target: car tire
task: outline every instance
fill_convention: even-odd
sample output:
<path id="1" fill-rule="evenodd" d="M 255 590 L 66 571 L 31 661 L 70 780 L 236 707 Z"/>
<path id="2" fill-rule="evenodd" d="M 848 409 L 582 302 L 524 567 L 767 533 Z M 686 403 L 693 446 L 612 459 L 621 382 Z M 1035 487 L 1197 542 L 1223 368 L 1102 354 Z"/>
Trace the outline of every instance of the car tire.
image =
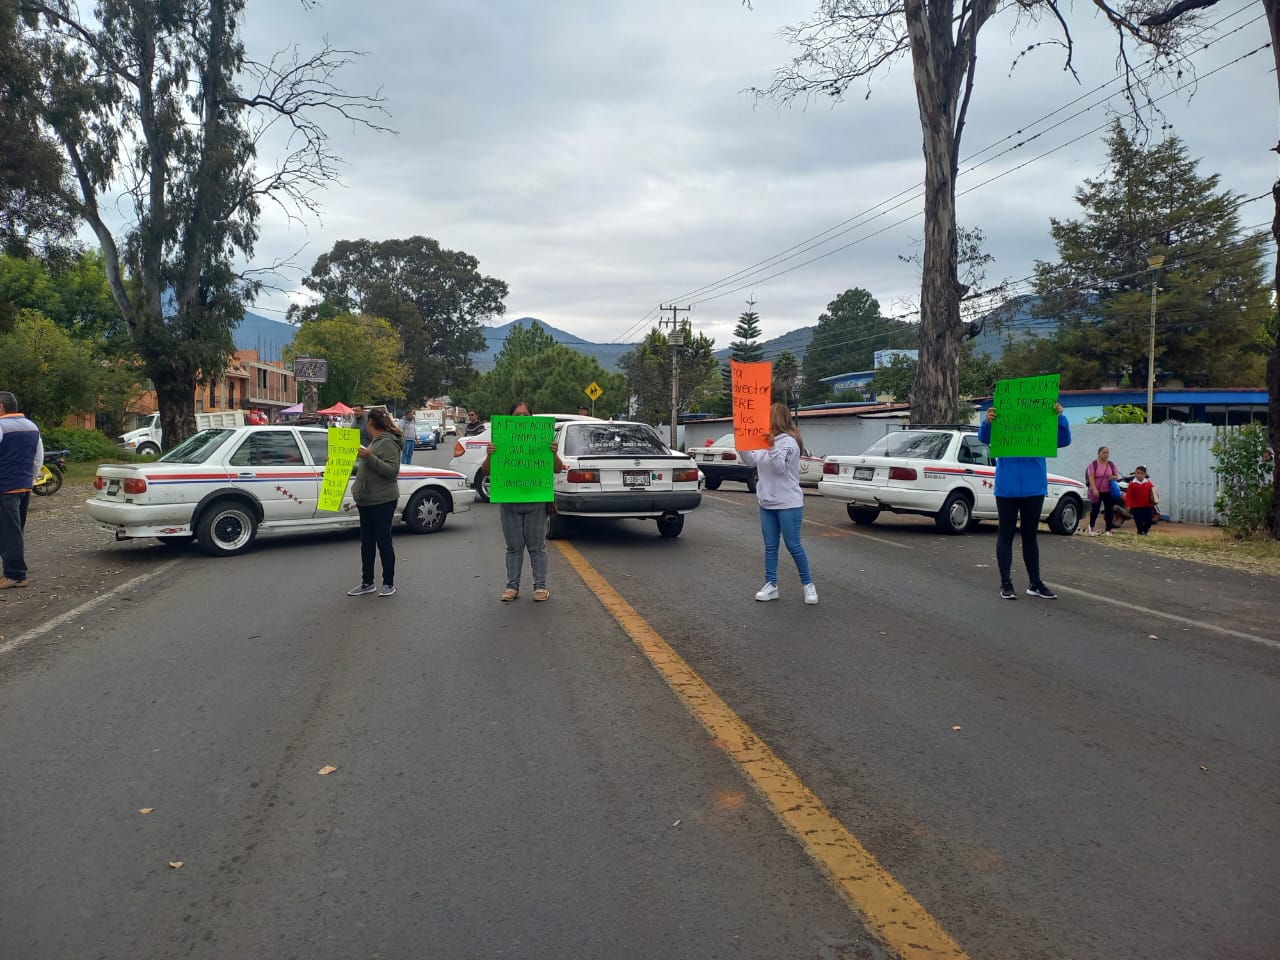
<path id="1" fill-rule="evenodd" d="M 153 443 L 144 443 L 137 448 L 135 452 L 138 456 L 158 456 L 161 452 L 160 448 Z"/>
<path id="2" fill-rule="evenodd" d="M 656 519 L 658 531 L 661 537 L 666 538 L 675 538 L 679 536 L 683 529 L 684 523 L 684 515 L 676 513 L 665 515 Z"/>
<path id="3" fill-rule="evenodd" d="M 237 555 L 249 549 L 256 537 L 257 521 L 253 508 L 241 499 L 222 499 L 209 504 L 201 514 L 196 527 L 196 538 L 202 550 L 210 556 L 225 557 Z"/>
<path id="4" fill-rule="evenodd" d="M 706 476 L 705 483 L 705 488 L 709 490 L 717 490 L 721 486 L 722 478 L 716 477 Z"/>
<path id="5" fill-rule="evenodd" d="M 755 493 L 757 488 L 757 482 L 758 476 L 754 471 L 750 478 L 746 482 L 746 488 L 749 493 Z"/>
<path id="6" fill-rule="evenodd" d="M 473 481 L 473 486 L 476 492 L 477 500 L 481 502 L 490 502 L 490 476 L 482 470 L 478 470 Z"/>
<path id="7" fill-rule="evenodd" d="M 861 525 L 871 525 L 876 521 L 881 511 L 877 508 L 861 506 L 856 505 L 852 503 L 847 503 L 846 508 L 849 518 L 853 523 Z"/>
<path id="8" fill-rule="evenodd" d="M 950 535 L 960 535 L 966 531 L 972 518 L 972 504 L 967 496 L 961 491 L 952 491 L 947 497 L 942 507 L 934 518 L 939 530 Z"/>
<path id="9" fill-rule="evenodd" d="M 570 530 L 570 522 L 569 518 L 550 512 L 547 515 L 547 539 L 556 540 L 568 538 Z"/>
<path id="10" fill-rule="evenodd" d="M 1082 501 L 1076 496 L 1072 494 L 1066 494 L 1059 501 L 1057 506 L 1048 518 L 1048 526 L 1053 534 L 1068 536 L 1073 535 L 1079 527 L 1083 509 Z"/>
<path id="11" fill-rule="evenodd" d="M 404 520 L 408 528 L 417 535 L 438 532 L 445 524 L 449 510 L 447 501 L 443 494 L 435 490 L 419 490 L 411 497 L 404 514 Z"/>

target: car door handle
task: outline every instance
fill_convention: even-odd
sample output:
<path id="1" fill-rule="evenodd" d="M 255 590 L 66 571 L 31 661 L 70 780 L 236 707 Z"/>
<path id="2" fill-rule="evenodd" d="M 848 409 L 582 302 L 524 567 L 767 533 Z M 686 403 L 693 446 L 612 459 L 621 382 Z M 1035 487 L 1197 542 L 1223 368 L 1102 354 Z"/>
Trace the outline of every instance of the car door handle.
<path id="1" fill-rule="evenodd" d="M 256 477 L 256 474 L 253 472 L 240 472 L 237 476 L 238 479 L 251 479 Z"/>
<path id="2" fill-rule="evenodd" d="M 976 472 L 974 470 L 970 468 L 966 468 L 965 470 L 965 474 L 968 475 L 972 475 Z"/>

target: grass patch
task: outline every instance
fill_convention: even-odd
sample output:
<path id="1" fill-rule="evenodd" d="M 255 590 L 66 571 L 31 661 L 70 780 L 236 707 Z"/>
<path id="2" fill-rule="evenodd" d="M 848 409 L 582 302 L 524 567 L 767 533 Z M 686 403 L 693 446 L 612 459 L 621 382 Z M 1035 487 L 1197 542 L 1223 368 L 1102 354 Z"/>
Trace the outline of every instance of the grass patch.
<path id="1" fill-rule="evenodd" d="M 1219 530 L 1215 535 L 1189 536 L 1154 534 L 1145 537 L 1129 536 L 1116 536 L 1106 540 L 1106 546 L 1210 564 L 1253 573 L 1280 577 L 1280 541 L 1269 539 L 1238 540 Z"/>

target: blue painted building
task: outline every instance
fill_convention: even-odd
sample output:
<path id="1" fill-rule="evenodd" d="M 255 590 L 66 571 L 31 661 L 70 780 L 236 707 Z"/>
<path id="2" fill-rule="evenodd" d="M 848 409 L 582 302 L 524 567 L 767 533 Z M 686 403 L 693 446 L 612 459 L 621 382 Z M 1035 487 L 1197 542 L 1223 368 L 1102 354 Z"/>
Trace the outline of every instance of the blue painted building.
<path id="1" fill-rule="evenodd" d="M 1242 425 L 1253 421 L 1267 423 L 1267 390 L 1258 388 L 1157 388 L 1153 397 L 1153 422 L 1175 421 L 1186 423 L 1208 423 L 1218 425 Z M 1061 391 L 1059 399 L 1070 424 L 1079 424 L 1102 415 L 1104 407 L 1127 404 L 1146 409 L 1146 389 L 1117 389 Z M 979 412 L 983 413 L 991 404 L 991 397 L 979 400 Z"/>

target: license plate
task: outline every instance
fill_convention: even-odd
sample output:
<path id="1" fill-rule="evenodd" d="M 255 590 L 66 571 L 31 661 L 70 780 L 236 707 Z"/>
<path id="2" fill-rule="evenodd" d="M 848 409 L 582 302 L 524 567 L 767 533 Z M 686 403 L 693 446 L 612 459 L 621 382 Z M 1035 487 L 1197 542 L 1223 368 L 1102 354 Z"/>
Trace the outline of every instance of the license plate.
<path id="1" fill-rule="evenodd" d="M 650 475 L 648 471 L 623 471 L 623 482 L 624 486 L 633 487 L 639 487 L 648 486 L 650 481 Z"/>
<path id="2" fill-rule="evenodd" d="M 706 453 L 702 455 L 702 460 L 705 462 L 712 462 L 717 459 L 715 454 Z"/>
<path id="3" fill-rule="evenodd" d="M 857 467 L 854 471 L 854 478 L 858 480 L 872 480 L 874 477 L 874 468 L 868 467 Z"/>
<path id="4" fill-rule="evenodd" d="M 119 491 L 120 487 L 120 480 L 110 480 L 108 483 L 106 492 L 110 496 L 116 495 Z"/>

